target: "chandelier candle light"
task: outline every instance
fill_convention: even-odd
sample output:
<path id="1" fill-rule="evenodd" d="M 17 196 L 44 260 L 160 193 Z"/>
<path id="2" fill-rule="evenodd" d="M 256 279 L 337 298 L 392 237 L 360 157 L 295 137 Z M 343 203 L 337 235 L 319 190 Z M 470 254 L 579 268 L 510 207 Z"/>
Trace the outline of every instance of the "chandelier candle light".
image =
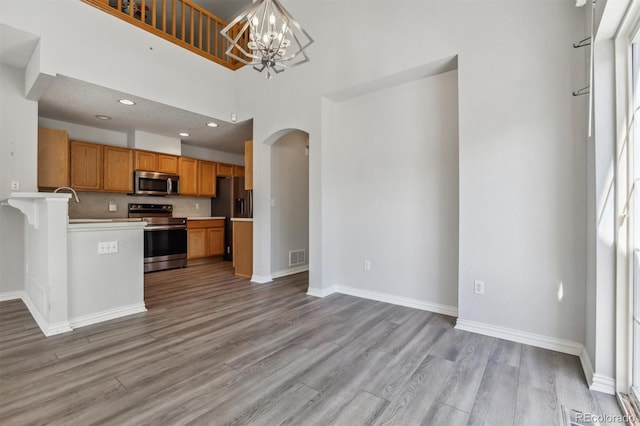
<path id="1" fill-rule="evenodd" d="M 310 61 L 304 50 L 314 41 L 297 21 L 285 10 L 278 0 L 254 0 L 253 4 L 248 7 L 242 12 L 221 31 L 221 35 L 229 41 L 229 48 L 225 51 L 227 55 L 247 65 L 253 65 L 254 69 L 260 72 L 267 70 L 266 78 L 271 78 L 271 71 L 277 74 L 284 70 Z M 235 36 L 230 36 L 230 31 L 242 22 L 244 22 Z"/>

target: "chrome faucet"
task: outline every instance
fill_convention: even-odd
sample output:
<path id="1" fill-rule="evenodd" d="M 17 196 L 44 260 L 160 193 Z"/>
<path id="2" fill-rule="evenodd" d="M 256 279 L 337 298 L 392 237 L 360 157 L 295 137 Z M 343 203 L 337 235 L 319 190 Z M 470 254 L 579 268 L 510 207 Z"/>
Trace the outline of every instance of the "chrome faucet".
<path id="1" fill-rule="evenodd" d="M 65 186 L 61 187 L 58 187 L 52 192 L 56 193 L 60 191 L 61 190 L 68 190 L 72 192 L 75 199 L 75 202 L 78 203 L 80 202 L 78 196 L 76 192 L 73 188 Z"/>

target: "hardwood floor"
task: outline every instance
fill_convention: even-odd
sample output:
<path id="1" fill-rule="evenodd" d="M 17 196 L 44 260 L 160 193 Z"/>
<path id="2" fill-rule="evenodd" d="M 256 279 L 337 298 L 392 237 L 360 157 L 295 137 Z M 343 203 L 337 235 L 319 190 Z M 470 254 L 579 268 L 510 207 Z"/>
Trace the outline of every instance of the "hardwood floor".
<path id="1" fill-rule="evenodd" d="M 305 295 L 308 275 L 303 273 L 259 285 L 233 276 L 229 262 L 216 262 L 146 275 L 145 294 L 148 312 L 78 329 L 66 334 L 45 338 L 21 301 L 0 302 L 0 423 L 7 425 L 39 424 L 106 425 L 140 424 L 363 425 L 479 425 L 558 425 L 561 405 L 596 414 L 620 415 L 614 397 L 588 391 L 577 357 L 453 329 L 454 318 L 423 311 L 337 294 L 321 299 Z"/>

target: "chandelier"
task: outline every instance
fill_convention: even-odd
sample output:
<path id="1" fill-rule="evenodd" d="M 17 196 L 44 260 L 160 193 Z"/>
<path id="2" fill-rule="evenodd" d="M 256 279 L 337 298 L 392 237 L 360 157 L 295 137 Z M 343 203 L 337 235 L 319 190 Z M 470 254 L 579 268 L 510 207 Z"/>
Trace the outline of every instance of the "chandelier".
<path id="1" fill-rule="evenodd" d="M 242 12 L 221 31 L 221 35 L 228 40 L 229 45 L 226 51 L 227 55 L 247 65 L 252 65 L 254 69 L 260 72 L 267 70 L 266 78 L 271 78 L 271 72 L 277 73 L 309 61 L 309 59 L 304 50 L 314 41 L 297 21 L 285 10 L 278 0 L 254 0 L 254 2 Z"/>

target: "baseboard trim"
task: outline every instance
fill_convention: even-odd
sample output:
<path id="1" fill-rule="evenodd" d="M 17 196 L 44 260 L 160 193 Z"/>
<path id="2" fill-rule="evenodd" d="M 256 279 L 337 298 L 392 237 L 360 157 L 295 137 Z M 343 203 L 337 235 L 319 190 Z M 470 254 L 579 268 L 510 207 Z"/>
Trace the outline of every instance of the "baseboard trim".
<path id="1" fill-rule="evenodd" d="M 591 360 L 585 347 L 583 346 L 579 357 L 584 374 L 588 384 L 591 389 L 594 378 L 594 372 Z"/>
<path id="2" fill-rule="evenodd" d="M 73 329 L 68 321 L 62 321 L 50 325 L 37 308 L 26 292 L 23 293 L 21 298 L 30 312 L 33 318 L 45 336 L 48 337 L 74 330 Z"/>
<path id="3" fill-rule="evenodd" d="M 145 304 L 142 302 L 140 303 L 134 304 L 86 315 L 84 315 L 70 319 L 69 324 L 74 328 L 78 328 L 126 316 L 147 311 Z"/>
<path id="4" fill-rule="evenodd" d="M 304 265 L 284 270 L 276 272 L 271 274 L 271 277 L 274 279 L 305 272 L 309 270 L 309 265 L 307 264 L 308 265 Z"/>
<path id="5" fill-rule="evenodd" d="M 332 286 L 332 287 L 322 289 L 318 289 L 310 287 L 308 288 L 307 295 L 318 297 L 322 298 L 330 295 L 336 292 L 336 286 Z"/>
<path id="6" fill-rule="evenodd" d="M 596 391 L 612 395 L 616 395 L 615 379 L 610 377 L 605 376 L 598 374 L 593 374 L 593 381 L 589 389 L 593 391 Z"/>
<path id="7" fill-rule="evenodd" d="M 455 328 L 462 330 L 499 338 L 506 340 L 552 350 L 573 355 L 580 356 L 583 350 L 583 345 L 580 343 L 546 336 L 538 334 L 481 323 L 474 321 L 465 320 L 458 318 L 456 324 Z"/>
<path id="8" fill-rule="evenodd" d="M 251 276 L 250 281 L 254 283 L 263 284 L 268 283 L 272 281 L 272 276 L 265 276 L 255 275 L 255 274 Z"/>
<path id="9" fill-rule="evenodd" d="M 22 299 L 24 294 L 25 294 L 24 291 L 12 291 L 10 292 L 0 293 L 0 302 L 13 300 Z"/>
<path id="10" fill-rule="evenodd" d="M 413 298 L 391 295 L 386 293 L 376 292 L 345 286 L 336 286 L 336 292 L 344 294 L 383 302 L 427 311 L 441 314 L 449 316 L 457 317 L 458 313 L 457 307 L 429 302 Z"/>

